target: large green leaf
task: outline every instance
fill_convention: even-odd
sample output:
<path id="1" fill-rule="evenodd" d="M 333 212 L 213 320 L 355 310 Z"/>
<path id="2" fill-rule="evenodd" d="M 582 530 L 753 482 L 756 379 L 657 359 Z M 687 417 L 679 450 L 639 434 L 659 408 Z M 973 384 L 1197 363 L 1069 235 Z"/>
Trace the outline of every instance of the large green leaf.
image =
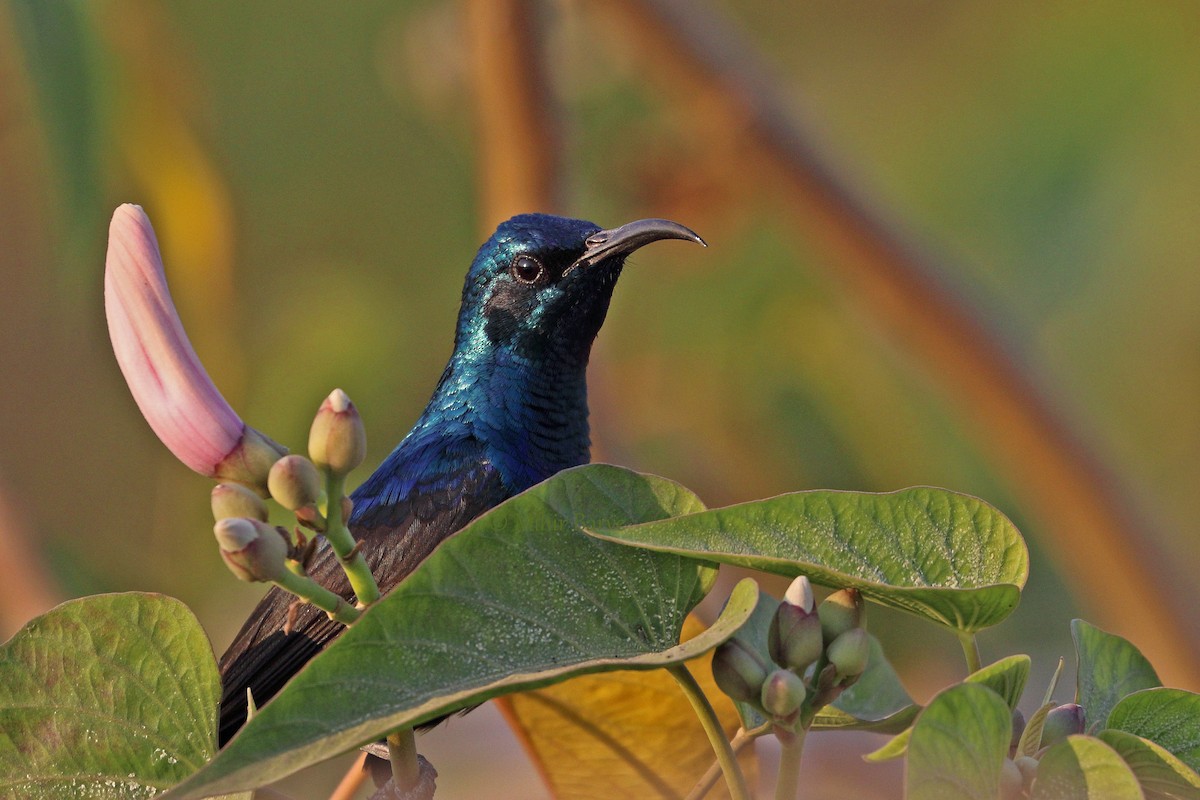
<path id="1" fill-rule="evenodd" d="M 913 727 L 908 745 L 905 783 L 907 800 L 995 800 L 999 795 L 1001 770 L 1011 740 L 1011 711 L 999 695 L 980 683 L 961 683 L 939 693 L 919 715 Z"/>
<path id="2" fill-rule="evenodd" d="M 174 785 L 204 764 L 216 749 L 216 715 L 220 683 L 212 648 L 192 613 L 181 602 L 161 595 L 132 593 L 94 596 L 67 602 L 29 623 L 0 649 L 0 797 L 21 800 L 76 798 L 148 798 Z"/>
<path id="3" fill-rule="evenodd" d="M 1072 735 L 1050 748 L 1040 760 L 1032 793 L 1032 800 L 1143 800 L 1144 796 L 1135 775 L 1117 752 L 1098 739 L 1083 735 Z"/>
<path id="4" fill-rule="evenodd" d="M 1117 703 L 1108 717 L 1108 727 L 1137 735 L 1161 745 L 1194 770 L 1200 771 L 1200 695 L 1179 689 L 1167 688 L 1152 688 L 1130 694 Z"/>
<path id="5" fill-rule="evenodd" d="M 1103 631 L 1082 620 L 1072 620 L 1071 629 L 1077 653 L 1077 679 L 1076 702 L 1084 708 L 1088 732 L 1095 732 L 1108 727 L 1108 717 L 1111 710 L 1123 697 L 1139 690 L 1162 686 L 1153 667 L 1137 648 L 1124 638 Z"/>
<path id="6" fill-rule="evenodd" d="M 826 586 L 854 586 L 876 602 L 909 611 L 960 631 L 974 631 L 1000 622 L 1015 608 L 1028 573 L 1028 551 L 1019 533 L 1003 514 L 977 498 L 933 488 L 915 488 L 887 494 L 823 491 L 801 492 L 651 523 L 620 527 L 589 526 L 588 531 L 601 538 L 633 544 L 653 550 L 695 556 L 790 576 L 803 574 Z"/>
<path id="7" fill-rule="evenodd" d="M 508 692 L 547 685 L 576 675 L 607 670 L 657 668 L 699 655 L 729 637 L 751 614 L 759 594 L 752 580 L 738 586 L 717 625 L 682 645 L 677 643 L 685 616 L 707 589 L 713 570 L 693 560 L 599 541 L 582 533 L 581 525 L 611 526 L 695 511 L 702 506 L 692 493 L 672 482 L 602 464 L 567 470 L 490 511 L 447 541 L 414 573 L 298 675 L 206 768 L 169 795 L 192 798 L 257 786 L 376 739 L 394 728 L 416 724 Z"/>
<path id="8" fill-rule="evenodd" d="M 1166 749 L 1152 741 L 1123 731 L 1110 729 L 1101 732 L 1098 737 L 1118 753 L 1134 773 L 1147 800 L 1200 800 L 1200 776 Z"/>

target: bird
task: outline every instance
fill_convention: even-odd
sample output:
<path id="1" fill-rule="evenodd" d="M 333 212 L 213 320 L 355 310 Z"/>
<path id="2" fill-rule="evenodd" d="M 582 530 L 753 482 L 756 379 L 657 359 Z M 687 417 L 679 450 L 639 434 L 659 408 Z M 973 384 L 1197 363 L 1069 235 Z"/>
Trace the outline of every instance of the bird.
<path id="1" fill-rule="evenodd" d="M 411 573 L 442 542 L 488 509 L 565 469 L 590 462 L 586 371 L 592 345 L 602 325 L 627 257 L 640 247 L 659 240 L 678 239 L 706 245 L 698 235 L 682 224 L 662 219 L 641 219 L 609 230 L 587 221 L 543 214 L 521 214 L 502 223 L 478 251 L 466 275 L 452 353 L 427 405 L 410 432 L 354 492 L 348 524 L 384 594 Z M 218 740 L 222 746 L 246 723 L 249 696 L 257 706 L 269 700 L 303 666 L 341 634 L 345 627 L 308 603 L 292 609 L 296 597 L 275 586 L 259 602 L 218 663 L 222 680 Z M 317 549 L 307 574 L 349 600 L 354 595 L 330 547 Z"/>

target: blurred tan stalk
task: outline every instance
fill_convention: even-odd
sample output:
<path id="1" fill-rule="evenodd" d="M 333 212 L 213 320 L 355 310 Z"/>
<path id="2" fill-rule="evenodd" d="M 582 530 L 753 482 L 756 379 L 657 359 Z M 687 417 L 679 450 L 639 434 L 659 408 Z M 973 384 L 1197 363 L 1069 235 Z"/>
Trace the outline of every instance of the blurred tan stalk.
<path id="1" fill-rule="evenodd" d="M 37 550 L 37 539 L 26 517 L 11 500 L 5 486 L 0 483 L 0 641 L 7 640 L 31 619 L 48 611 L 62 600 L 61 594 L 42 563 Z"/>
<path id="2" fill-rule="evenodd" d="M 1097 623 L 1135 640 L 1168 684 L 1200 689 L 1200 628 L 1193 612 L 1196 596 L 1181 596 L 1193 583 L 1175 579 L 1175 570 L 1146 522 L 1136 517 L 1118 478 L 1096 460 L 1067 420 L 965 303 L 941 286 L 929 258 L 915 250 L 895 225 L 873 211 L 832 170 L 781 101 L 750 48 L 742 45 L 732 29 L 700 3 L 678 0 L 614 0 L 594 7 L 615 19 L 623 35 L 648 62 L 647 75 L 665 85 L 674 101 L 699 110 L 696 125 L 717 119 L 724 128 L 743 131 L 743 179 L 779 189 L 789 203 L 798 233 L 829 253 L 836 280 L 925 365 L 929 376 L 939 380 L 980 442 L 1038 521 L 1032 532 L 1060 566 L 1060 571 Z"/>

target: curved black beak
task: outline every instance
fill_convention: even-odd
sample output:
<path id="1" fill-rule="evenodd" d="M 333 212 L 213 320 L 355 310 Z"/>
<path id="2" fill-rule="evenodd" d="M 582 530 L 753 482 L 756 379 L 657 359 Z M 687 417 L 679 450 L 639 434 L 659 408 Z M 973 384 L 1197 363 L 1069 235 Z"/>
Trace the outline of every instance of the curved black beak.
<path id="1" fill-rule="evenodd" d="M 643 246 L 652 242 L 667 239 L 677 239 L 691 241 L 706 247 L 704 240 L 690 229 L 678 223 L 663 219 L 642 219 L 611 229 L 599 231 L 585 239 L 585 251 L 564 273 L 568 273 L 577 268 L 590 266 L 600 261 L 615 255 L 626 255 Z"/>

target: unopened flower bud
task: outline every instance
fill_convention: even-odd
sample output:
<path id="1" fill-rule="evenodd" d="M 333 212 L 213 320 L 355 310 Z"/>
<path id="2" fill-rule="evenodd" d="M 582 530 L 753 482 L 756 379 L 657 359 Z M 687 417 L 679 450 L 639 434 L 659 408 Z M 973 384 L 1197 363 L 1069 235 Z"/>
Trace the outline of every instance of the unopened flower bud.
<path id="1" fill-rule="evenodd" d="M 286 563 L 289 547 L 284 535 L 280 530 L 255 519 L 245 518 L 220 519 L 213 528 L 223 559 L 231 571 L 241 580 L 250 582 L 278 580 L 287 570 Z"/>
<path id="2" fill-rule="evenodd" d="M 857 678 L 865 671 L 870 651 L 870 643 L 867 632 L 861 628 L 853 628 L 838 636 L 828 647 L 826 653 L 829 662 L 836 667 L 839 676 L 843 678 Z"/>
<path id="3" fill-rule="evenodd" d="M 1012 721 L 1012 731 L 1010 743 L 1010 757 L 1015 750 L 1026 727 L 1026 720 L 1020 709 L 1014 708 L 1011 713 Z"/>
<path id="4" fill-rule="evenodd" d="M 1050 710 L 1045 719 L 1041 739 L 1041 747 L 1047 747 L 1053 745 L 1071 735 L 1084 733 L 1085 727 L 1085 716 L 1083 707 L 1075 703 L 1067 703 Z"/>
<path id="5" fill-rule="evenodd" d="M 811 583 L 806 576 L 801 575 L 794 579 L 785 593 L 784 601 L 803 610 L 808 613 L 812 613 L 814 609 L 814 597 Z"/>
<path id="6" fill-rule="evenodd" d="M 827 597 L 817 609 L 823 633 L 824 641 L 827 646 L 844 633 L 862 626 L 865 606 L 861 593 L 857 589 L 850 588 L 837 591 Z"/>
<path id="7" fill-rule="evenodd" d="M 727 641 L 718 647 L 714 653 L 712 667 L 714 678 L 719 688 L 730 697 L 738 701 L 757 704 L 760 698 L 762 686 L 767 676 L 766 666 L 760 657 L 754 650 L 735 638 Z"/>
<path id="8" fill-rule="evenodd" d="M 1000 800 L 1018 800 L 1023 796 L 1024 788 L 1024 780 L 1021 770 L 1013 760 L 1005 758 L 1002 766 L 1000 778 Z"/>
<path id="9" fill-rule="evenodd" d="M 807 612 L 800 605 L 795 605 L 785 600 L 778 607 L 768 633 L 768 650 L 775 663 L 782 667 L 794 670 L 800 673 L 819 658 L 823 649 L 823 640 L 820 620 L 816 614 Z"/>
<path id="10" fill-rule="evenodd" d="M 266 505 L 256 493 L 242 485 L 234 483 L 223 483 L 215 485 L 211 493 L 211 504 L 214 520 L 244 517 L 266 522 L 268 518 L 268 510 Z"/>
<path id="11" fill-rule="evenodd" d="M 1021 756 L 1015 759 L 1015 763 L 1021 773 L 1023 780 L 1023 787 L 1027 792 L 1031 787 L 1036 776 L 1039 763 L 1038 760 L 1030 756 Z"/>
<path id="12" fill-rule="evenodd" d="M 788 717 L 798 711 L 806 698 L 806 689 L 802 680 L 794 673 L 787 669 L 778 669 L 771 673 L 762 685 L 761 700 L 763 709 L 777 717 Z"/>
<path id="13" fill-rule="evenodd" d="M 361 464 L 366 454 L 366 442 L 364 426 L 355 406 L 341 389 L 335 389 L 322 403 L 313 421 L 309 441 L 309 455 L 318 467 L 326 468 L 335 474 L 345 475 Z"/>
<path id="14" fill-rule="evenodd" d="M 308 459 L 299 455 L 290 455 L 280 459 L 272 466 L 268 478 L 268 488 L 272 497 L 284 507 L 293 511 L 315 505 L 321 493 L 321 478 L 314 464 Z"/>

